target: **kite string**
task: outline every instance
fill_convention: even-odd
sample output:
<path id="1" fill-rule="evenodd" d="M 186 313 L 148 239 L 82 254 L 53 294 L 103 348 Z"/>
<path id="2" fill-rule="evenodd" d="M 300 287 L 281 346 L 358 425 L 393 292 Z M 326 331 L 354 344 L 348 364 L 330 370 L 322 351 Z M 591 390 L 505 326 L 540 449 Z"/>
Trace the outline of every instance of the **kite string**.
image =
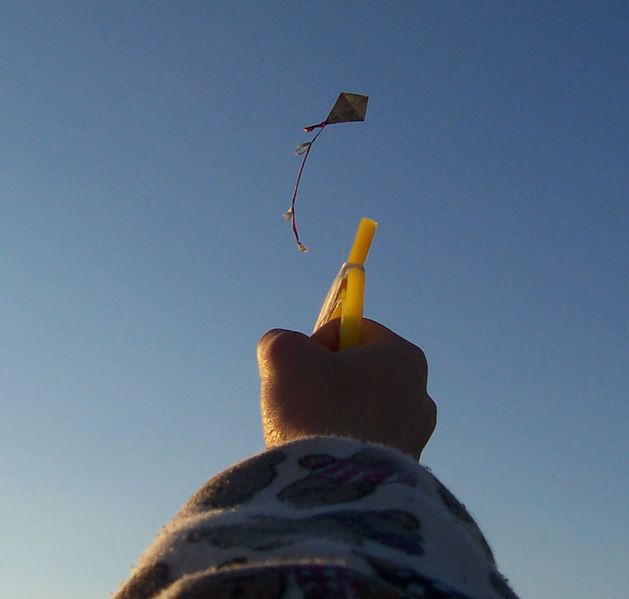
<path id="1" fill-rule="evenodd" d="M 285 215 L 291 220 L 293 233 L 300 251 L 307 251 L 307 247 L 301 242 L 299 235 L 296 218 L 295 209 L 295 205 L 302 174 L 311 149 L 314 143 L 325 127 L 324 123 L 320 128 L 320 129 L 309 143 L 303 157 L 294 188 L 291 199 L 291 204 L 289 209 Z"/>

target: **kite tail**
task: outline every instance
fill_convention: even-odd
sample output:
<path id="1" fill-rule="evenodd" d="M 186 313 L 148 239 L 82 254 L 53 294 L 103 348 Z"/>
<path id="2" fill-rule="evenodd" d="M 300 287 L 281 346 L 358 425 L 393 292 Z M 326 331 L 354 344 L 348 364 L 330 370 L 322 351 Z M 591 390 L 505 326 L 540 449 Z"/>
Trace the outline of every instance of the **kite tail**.
<path id="1" fill-rule="evenodd" d="M 296 218 L 295 205 L 299 187 L 303 171 L 312 146 L 325 127 L 325 122 L 309 129 L 312 130 L 317 127 L 321 128 L 307 146 L 298 173 L 291 199 L 291 203 L 290 207 L 285 214 L 285 218 L 291 222 L 293 232 L 299 251 L 306 252 L 308 251 L 307 246 L 301 242 L 298 230 Z"/>

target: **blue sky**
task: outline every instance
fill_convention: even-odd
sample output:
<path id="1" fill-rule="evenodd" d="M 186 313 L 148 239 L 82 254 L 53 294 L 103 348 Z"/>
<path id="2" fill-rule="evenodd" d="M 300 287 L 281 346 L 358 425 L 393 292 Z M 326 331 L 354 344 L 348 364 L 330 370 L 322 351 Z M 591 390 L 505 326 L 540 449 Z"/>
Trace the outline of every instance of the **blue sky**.
<path id="1" fill-rule="evenodd" d="M 475 515 L 497 554 L 500 566 L 522 597 L 620 598 L 626 589 L 628 375 L 628 232 L 629 12 L 626 3 L 380 2 L 61 2 L 4 2 L 0 19 L 0 280 L 1 284 L 0 343 L 0 571 L 7 597 L 101 598 L 114 590 L 153 535 L 206 478 L 262 447 L 255 348 L 259 335 L 274 326 L 310 331 L 330 281 L 347 253 L 358 219 L 366 215 L 380 222 L 367 267 L 366 313 L 425 348 L 431 367 L 430 390 L 439 407 L 439 426 L 423 458 Z M 367 122 L 326 129 L 309 158 L 298 205 L 301 234 L 312 251 L 300 255 L 281 216 L 287 207 L 299 162 L 290 152 L 306 138 L 300 127 L 322 119 L 342 89 L 370 95 Z"/>

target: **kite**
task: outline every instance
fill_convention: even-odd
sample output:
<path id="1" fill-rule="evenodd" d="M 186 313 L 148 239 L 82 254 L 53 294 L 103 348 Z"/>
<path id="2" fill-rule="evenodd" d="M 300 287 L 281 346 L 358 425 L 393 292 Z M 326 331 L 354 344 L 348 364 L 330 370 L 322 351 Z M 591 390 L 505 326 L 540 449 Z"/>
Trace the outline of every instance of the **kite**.
<path id="1" fill-rule="evenodd" d="M 349 122 L 364 121 L 367 108 L 368 96 L 357 94 L 341 92 L 329 114 L 325 120 L 317 124 L 304 127 L 305 133 L 310 133 L 317 129 L 319 129 L 311 141 L 298 144 L 294 152 L 296 156 L 303 155 L 292 195 L 290 207 L 284 214 L 284 218 L 291 223 L 298 250 L 302 252 L 307 252 L 309 248 L 300 241 L 295 212 L 295 204 L 300 182 L 306 161 L 314 143 L 327 125 Z"/>

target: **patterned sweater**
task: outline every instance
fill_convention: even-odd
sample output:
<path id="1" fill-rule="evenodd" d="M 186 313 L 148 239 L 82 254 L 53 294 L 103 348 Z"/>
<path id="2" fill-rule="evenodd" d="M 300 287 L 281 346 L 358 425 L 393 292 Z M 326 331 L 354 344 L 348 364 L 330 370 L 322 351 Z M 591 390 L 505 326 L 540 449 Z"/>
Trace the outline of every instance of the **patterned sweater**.
<path id="1" fill-rule="evenodd" d="M 338 437 L 307 438 L 268 450 L 239 463 L 212 478 L 190 499 L 145 552 L 130 577 L 112 597 L 122 599 L 258 598 L 262 599 L 325 598 L 518 599 L 496 567 L 490 547 L 464 506 L 426 469 L 395 449 Z"/>

